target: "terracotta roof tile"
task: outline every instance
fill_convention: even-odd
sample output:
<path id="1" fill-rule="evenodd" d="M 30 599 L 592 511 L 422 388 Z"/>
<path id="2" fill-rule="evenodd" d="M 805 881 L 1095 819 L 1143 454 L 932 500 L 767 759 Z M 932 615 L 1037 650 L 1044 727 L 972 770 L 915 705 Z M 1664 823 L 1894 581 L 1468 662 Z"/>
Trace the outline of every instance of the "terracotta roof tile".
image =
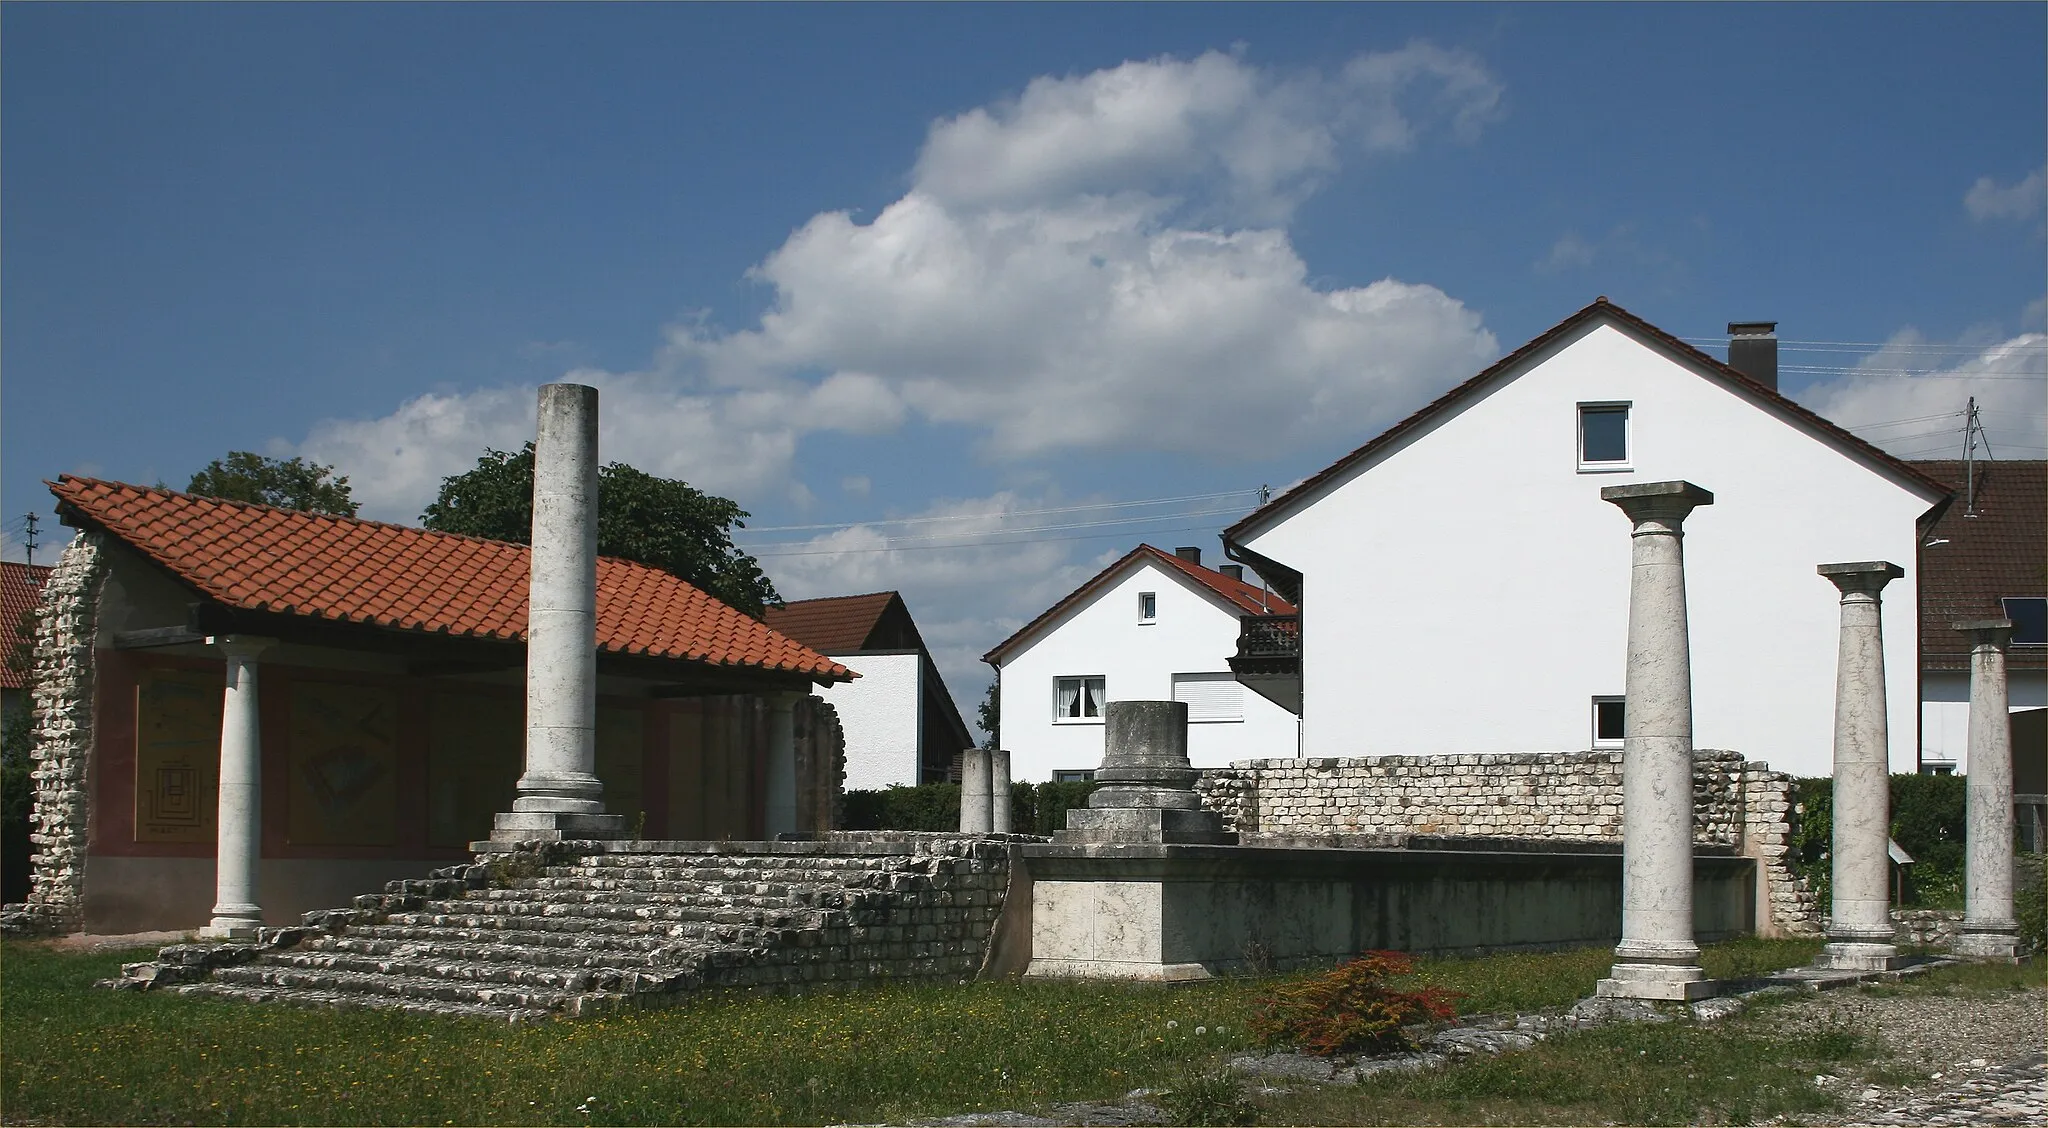
<path id="1" fill-rule="evenodd" d="M 1917 553 L 1921 667 L 1925 669 L 1967 669 L 1969 648 L 1965 636 L 1951 628 L 1954 622 L 2004 617 L 2001 597 L 2048 595 L 2048 461 L 1980 461 L 1975 464 L 1975 517 L 1965 493 L 1965 467 L 1960 460 L 1914 462 L 1916 468 L 1953 488 L 1955 499 L 1929 528 Z M 2010 668 L 2048 668 L 2048 647 L 2016 646 L 2009 651 Z"/>
<path id="2" fill-rule="evenodd" d="M 894 590 L 875 593 L 794 601 L 766 609 L 765 621 L 776 630 L 825 654 L 843 654 L 864 649 L 878 622 L 898 594 Z"/>
<path id="3" fill-rule="evenodd" d="M 984 655 L 983 661 L 993 664 L 1014 644 L 1032 635 L 1067 609 L 1090 597 L 1137 560 L 1147 559 L 1184 575 L 1232 605 L 1242 614 L 1294 615 L 1299 609 L 1275 593 L 1182 559 L 1176 555 L 1147 544 L 1141 545 L 1116 561 Z"/>
<path id="4" fill-rule="evenodd" d="M 33 636 L 23 634 L 24 616 L 38 607 L 43 584 L 51 571 L 50 567 L 14 562 L 0 562 L 0 649 L 0 658 L 13 655 L 18 647 L 33 646 Z M 12 663 L 0 661 L 0 688 L 20 689 L 25 687 L 25 672 L 12 668 Z"/>
<path id="5" fill-rule="evenodd" d="M 126 542 L 206 595 L 232 607 L 410 630 L 516 641 L 525 637 L 530 566 L 525 546 L 383 523 L 234 502 L 66 475 L 49 486 L 70 515 L 85 520 Z M 856 674 L 666 572 L 629 561 L 601 556 L 597 566 L 597 639 L 601 650 L 808 675 L 818 681 L 846 681 Z"/>

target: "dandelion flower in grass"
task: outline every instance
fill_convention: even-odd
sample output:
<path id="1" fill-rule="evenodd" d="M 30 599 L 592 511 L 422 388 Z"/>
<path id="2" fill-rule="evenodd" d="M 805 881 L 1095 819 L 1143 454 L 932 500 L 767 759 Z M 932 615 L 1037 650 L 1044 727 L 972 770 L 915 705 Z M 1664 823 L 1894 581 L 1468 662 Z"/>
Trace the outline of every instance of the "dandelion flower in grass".
<path id="1" fill-rule="evenodd" d="M 1197 1026 L 1194 1031 L 1197 1036 L 1206 1035 L 1209 1029 L 1205 1026 Z"/>
<path id="2" fill-rule="evenodd" d="M 1177 1029 L 1178 1027 L 1178 1021 L 1169 1019 L 1166 1023 L 1166 1028 L 1170 1030 Z"/>

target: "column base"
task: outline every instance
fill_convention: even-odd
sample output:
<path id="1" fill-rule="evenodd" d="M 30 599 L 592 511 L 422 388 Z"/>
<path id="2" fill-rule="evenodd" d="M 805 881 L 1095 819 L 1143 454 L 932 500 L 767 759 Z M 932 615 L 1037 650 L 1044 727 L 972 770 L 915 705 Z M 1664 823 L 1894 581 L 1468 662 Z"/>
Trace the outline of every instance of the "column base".
<path id="1" fill-rule="evenodd" d="M 1971 929 L 1967 928 L 1959 934 L 1951 947 L 1952 954 L 1973 959 L 2005 961 L 2017 960 L 2019 953 L 2016 925 L 2011 929 Z"/>
<path id="2" fill-rule="evenodd" d="M 261 920 L 239 917 L 217 916 L 197 932 L 201 940 L 236 942 L 252 942 L 257 941 Z"/>
<path id="3" fill-rule="evenodd" d="M 1706 978 L 1701 967 L 1694 965 L 1649 964 L 1616 962 L 1611 968 L 1610 977 L 1597 981 L 1596 996 L 1647 1000 L 1688 1002 L 1717 994 L 1717 984 Z"/>
<path id="4" fill-rule="evenodd" d="M 629 837 L 623 814 L 586 813 L 555 811 L 516 810 L 509 812 L 500 812 L 494 816 L 491 842 L 586 840 L 620 840 Z"/>
<path id="5" fill-rule="evenodd" d="M 1894 944 L 1863 941 L 1830 941 L 1815 961 L 1815 967 L 1854 971 L 1890 971 L 1906 966 L 1909 960 L 1899 954 Z"/>
<path id="6" fill-rule="evenodd" d="M 1220 815 L 1213 811 L 1146 808 L 1077 808 L 1067 812 L 1067 828 L 1053 834 L 1054 842 L 1060 844 L 1116 843 L 1143 844 L 1238 844 L 1238 835 L 1223 830 Z"/>

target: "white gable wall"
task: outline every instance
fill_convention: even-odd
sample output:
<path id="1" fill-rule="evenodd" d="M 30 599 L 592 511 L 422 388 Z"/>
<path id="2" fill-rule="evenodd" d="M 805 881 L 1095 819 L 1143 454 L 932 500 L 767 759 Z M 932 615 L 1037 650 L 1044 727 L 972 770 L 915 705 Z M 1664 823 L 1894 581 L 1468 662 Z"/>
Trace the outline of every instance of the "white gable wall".
<path id="1" fill-rule="evenodd" d="M 921 657 L 916 651 L 834 654 L 831 658 L 862 675 L 853 681 L 814 689 L 813 693 L 831 704 L 837 712 L 845 741 L 847 789 L 877 789 L 895 785 L 916 785 L 919 781 L 921 718 Z"/>
<path id="2" fill-rule="evenodd" d="M 1010 751 L 1013 779 L 1045 782 L 1057 770 L 1098 768 L 1105 748 L 1102 722 L 1054 722 L 1055 678 L 1104 676 L 1106 701 L 1172 699 L 1172 674 L 1228 672 L 1239 630 L 1237 614 L 1157 563 L 1144 560 L 1012 653 L 1001 665 L 1001 745 Z M 1243 721 L 1190 724 L 1189 757 L 1197 767 L 1221 767 L 1236 759 L 1295 755 L 1296 719 L 1287 711 L 1246 688 Z M 1139 592 L 1157 593 L 1156 622 L 1139 623 Z"/>
<path id="3" fill-rule="evenodd" d="M 1836 449 L 1793 422 L 1604 323 L 1597 323 L 1513 379 L 1443 415 L 1285 519 L 1244 540 L 1247 547 L 1304 573 L 1304 754 L 1322 756 L 1582 749 L 1591 746 L 1591 697 L 1623 693 L 1631 529 L 1620 509 L 1598 498 L 1604 486 L 1685 478 L 1715 493 L 1715 505 L 1696 510 L 1685 525 L 1697 747 L 1731 749 L 1797 774 L 1830 774 L 1838 617 L 1837 589 L 1814 572 L 1819 563 L 1881 559 L 1912 568 L 1917 519 L 1934 500 Z M 1914 586 L 1911 574 L 1888 587 L 1884 604 L 1891 759 L 1894 770 L 1914 770 L 1917 713 Z M 1577 469 L 1577 412 L 1580 402 L 1629 401 L 1631 471 L 1590 473 Z"/>

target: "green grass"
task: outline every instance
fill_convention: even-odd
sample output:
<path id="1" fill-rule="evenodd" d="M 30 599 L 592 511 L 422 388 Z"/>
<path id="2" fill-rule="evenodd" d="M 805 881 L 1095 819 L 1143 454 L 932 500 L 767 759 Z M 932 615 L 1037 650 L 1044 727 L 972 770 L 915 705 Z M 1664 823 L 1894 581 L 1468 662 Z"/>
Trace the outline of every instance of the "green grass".
<path id="1" fill-rule="evenodd" d="M 1196 1119 L 1231 1116 L 1227 1094 L 1195 1092 L 1225 1054 L 1248 1047 L 1244 1021 L 1268 980 L 1234 979 L 1165 989 L 1043 982 L 903 985 L 797 997 L 705 997 L 668 1011 L 521 1027 L 375 1012 L 331 1012 L 95 990 L 89 984 L 150 953 L 59 953 L 36 944 L 0 944 L 0 1118 L 11 1123 L 534 1124 L 875 1122 L 1116 1097 L 1137 1086 L 1186 1090 Z M 1381 1083 L 1391 1121 L 1479 1120 L 1485 1108 L 1509 1109 L 1508 1119 L 1659 1121 L 1687 1109 L 1736 1110 L 1707 1072 L 1736 1062 L 1684 1026 L 1602 1031 L 1428 1076 Z M 1467 992 L 1461 1010 L 1481 1014 L 1564 1006 L 1588 993 L 1613 957 L 1604 949 L 1419 962 L 1413 980 Z M 1811 946 L 1746 943 L 1709 948 L 1708 967 L 1749 961 L 1785 966 L 1810 958 Z M 2012 989 L 2021 969 L 1968 969 L 1924 989 Z M 1770 1079 L 1745 1087 L 1755 1116 L 1794 1106 L 1796 1085 L 1773 1097 Z M 1696 1073 L 1670 1093 L 1644 1067 L 1675 1054 Z M 1344 1120 L 1357 1112 L 1306 1117 Z"/>

